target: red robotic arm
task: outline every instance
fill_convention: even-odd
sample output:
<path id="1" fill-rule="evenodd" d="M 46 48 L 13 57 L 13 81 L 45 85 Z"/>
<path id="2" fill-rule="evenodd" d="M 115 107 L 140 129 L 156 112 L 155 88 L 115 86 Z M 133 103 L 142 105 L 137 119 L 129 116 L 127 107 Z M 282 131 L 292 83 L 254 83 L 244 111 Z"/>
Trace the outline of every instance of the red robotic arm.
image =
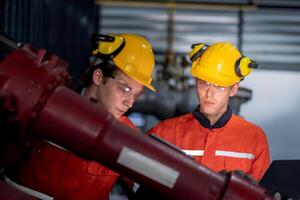
<path id="1" fill-rule="evenodd" d="M 11 52 L 0 64 L 0 114 L 4 116 L 0 125 L 14 122 L 20 126 L 13 132 L 1 128 L 1 134 L 15 134 L 17 138 L 21 138 L 24 144 L 28 145 L 37 138 L 43 138 L 52 141 L 85 158 L 95 160 L 119 173 L 124 175 L 146 186 L 166 199 L 178 200 L 185 199 L 272 199 L 266 192 L 264 188 L 251 184 L 246 180 L 233 173 L 225 176 L 215 173 L 200 165 L 177 151 L 142 134 L 138 134 L 117 122 L 113 117 L 68 88 L 66 86 L 69 81 L 66 62 L 54 55 L 49 54 L 46 50 L 42 49 L 37 51 L 27 44 Z M 9 115 L 2 113 L 10 113 Z"/>

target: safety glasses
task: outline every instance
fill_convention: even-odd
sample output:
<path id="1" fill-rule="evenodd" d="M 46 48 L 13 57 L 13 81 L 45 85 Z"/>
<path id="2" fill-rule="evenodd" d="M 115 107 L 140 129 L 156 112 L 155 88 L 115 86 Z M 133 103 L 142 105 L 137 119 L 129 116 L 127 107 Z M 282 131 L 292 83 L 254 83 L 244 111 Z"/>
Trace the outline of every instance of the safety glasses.
<path id="1" fill-rule="evenodd" d="M 230 87 L 224 87 L 216 85 L 200 79 L 198 79 L 197 82 L 197 87 L 201 89 L 206 90 L 210 88 L 212 88 L 212 90 L 216 93 L 225 92 L 223 91 L 228 90 L 232 87 L 228 86 Z"/>
<path id="2" fill-rule="evenodd" d="M 139 96 L 143 93 L 143 90 L 138 92 L 134 89 L 129 86 L 123 81 L 116 78 L 112 78 L 112 80 L 116 83 L 117 89 L 119 93 L 120 94 L 124 97 L 128 99 L 132 97 L 133 97 L 134 100 L 137 100 Z"/>

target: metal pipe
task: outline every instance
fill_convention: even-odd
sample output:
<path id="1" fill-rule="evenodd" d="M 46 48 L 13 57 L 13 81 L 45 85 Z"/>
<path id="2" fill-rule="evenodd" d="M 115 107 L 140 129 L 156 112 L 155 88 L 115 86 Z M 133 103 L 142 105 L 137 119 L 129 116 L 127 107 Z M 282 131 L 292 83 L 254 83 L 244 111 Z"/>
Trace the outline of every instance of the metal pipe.
<path id="1" fill-rule="evenodd" d="M 233 5 L 223 4 L 203 3 L 186 3 L 178 2 L 174 3 L 166 2 L 154 2 L 142 1 L 110 0 L 95 0 L 95 4 L 109 6 L 117 6 L 134 7 L 138 7 L 159 8 L 163 8 L 161 7 L 167 8 L 172 7 L 180 9 L 196 9 L 217 10 L 229 10 L 233 11 L 244 10 L 256 10 L 257 6 L 253 4 L 249 5 L 250 4 L 239 4 Z"/>
<path id="2" fill-rule="evenodd" d="M 21 43 L 19 42 L 14 41 L 13 39 L 3 33 L 0 33 L 0 42 L 1 42 L 11 48 L 15 49 L 20 47 L 21 45 Z"/>

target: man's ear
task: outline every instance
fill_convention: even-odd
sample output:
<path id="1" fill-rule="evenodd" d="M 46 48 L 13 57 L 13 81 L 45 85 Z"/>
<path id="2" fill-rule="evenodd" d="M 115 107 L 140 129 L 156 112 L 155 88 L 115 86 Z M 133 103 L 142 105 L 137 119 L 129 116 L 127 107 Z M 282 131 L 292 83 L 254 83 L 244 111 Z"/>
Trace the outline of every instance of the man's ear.
<path id="1" fill-rule="evenodd" d="M 98 86 L 98 84 L 99 86 L 101 82 L 102 84 L 103 78 L 103 74 L 101 70 L 99 69 L 95 69 L 93 73 L 92 80 L 93 78 L 93 83 Z"/>
<path id="2" fill-rule="evenodd" d="M 230 93 L 230 97 L 231 97 L 235 96 L 238 91 L 239 87 L 239 83 L 235 83 L 232 87 Z"/>

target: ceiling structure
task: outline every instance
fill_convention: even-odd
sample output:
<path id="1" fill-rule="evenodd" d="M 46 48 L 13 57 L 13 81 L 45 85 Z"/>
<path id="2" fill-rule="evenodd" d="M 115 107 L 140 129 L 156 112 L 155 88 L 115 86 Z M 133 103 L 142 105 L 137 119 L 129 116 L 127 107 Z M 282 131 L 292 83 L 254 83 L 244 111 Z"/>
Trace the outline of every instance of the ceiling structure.
<path id="1" fill-rule="evenodd" d="M 101 32 L 134 32 L 143 35 L 149 39 L 156 53 L 157 63 L 163 63 L 176 64 L 176 55 L 185 56 L 190 49 L 191 44 L 195 43 L 204 42 L 209 44 L 219 41 L 230 41 L 240 48 L 243 53 L 248 56 L 259 62 L 261 69 L 292 70 L 300 70 L 300 1 L 296 0 L 256 0 L 251 1 L 241 0 L 212 0 L 208 1 L 200 0 L 178 1 L 175 0 L 171 1 L 162 0 L 152 1 L 113 1 L 97 0 L 96 3 L 100 5 L 100 15 L 99 26 Z"/>

